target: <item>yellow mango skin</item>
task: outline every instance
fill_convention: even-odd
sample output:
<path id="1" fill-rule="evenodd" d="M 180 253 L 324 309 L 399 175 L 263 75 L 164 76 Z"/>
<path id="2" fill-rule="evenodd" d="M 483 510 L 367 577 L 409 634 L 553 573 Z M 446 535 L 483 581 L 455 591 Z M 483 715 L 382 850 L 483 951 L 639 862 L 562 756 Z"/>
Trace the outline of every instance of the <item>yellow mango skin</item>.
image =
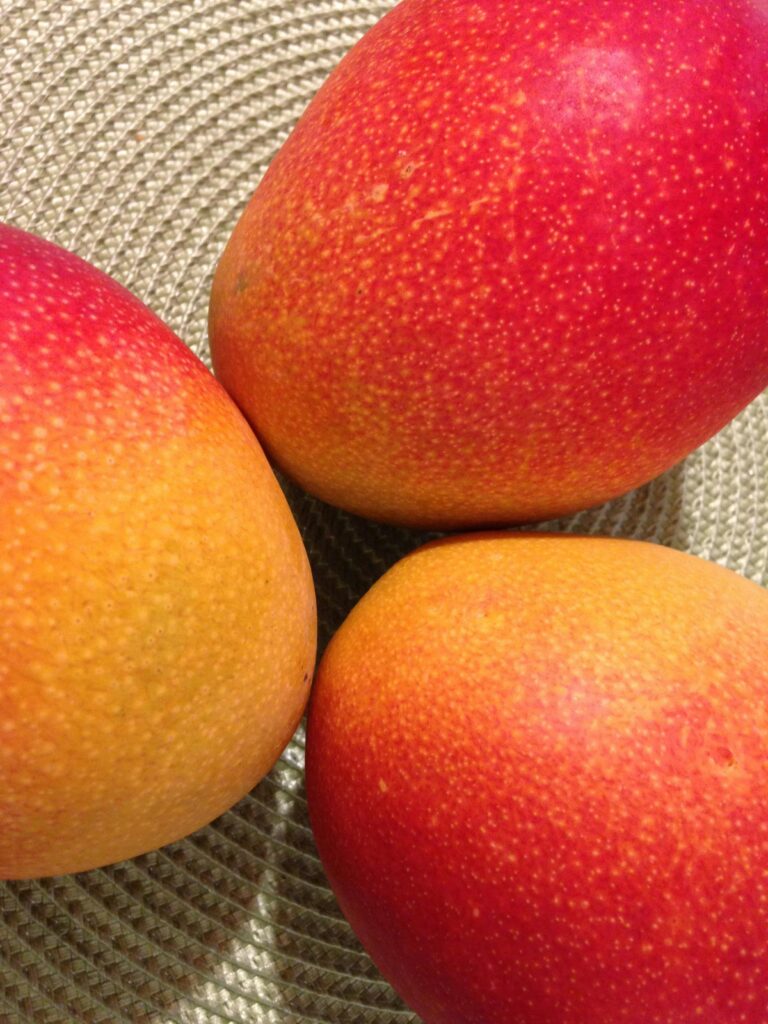
<path id="1" fill-rule="evenodd" d="M 477 534 L 438 541 L 409 555 L 384 575 L 354 609 L 327 649 L 315 679 L 307 735 L 307 796 L 318 850 L 343 911 L 385 977 L 427 1024 L 764 1024 L 768 992 L 768 592 L 721 567 L 653 544 L 609 539 L 543 535 Z"/>
<path id="2" fill-rule="evenodd" d="M 9 227 L 0 230 L 0 808 L 0 878 L 25 878 L 81 871 L 144 852 L 188 834 L 220 814 L 250 790 L 271 767 L 298 724 L 308 694 L 315 653 L 316 617 L 312 578 L 299 532 L 263 452 L 238 411 L 196 357 L 153 314 L 113 281 L 65 251 Z"/>

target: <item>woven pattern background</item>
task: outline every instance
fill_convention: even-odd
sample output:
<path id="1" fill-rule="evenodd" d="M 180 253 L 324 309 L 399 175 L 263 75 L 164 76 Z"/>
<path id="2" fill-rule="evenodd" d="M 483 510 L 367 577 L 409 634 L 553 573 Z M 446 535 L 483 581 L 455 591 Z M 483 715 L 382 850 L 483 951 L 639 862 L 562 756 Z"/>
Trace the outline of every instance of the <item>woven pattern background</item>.
<path id="1" fill-rule="evenodd" d="M 340 57 L 391 4 L 382 0 L 0 0 L 0 216 L 77 252 L 129 286 L 206 359 L 206 307 L 213 267 L 243 205 L 307 102 Z M 73 877 L 0 885 L 0 1024 L 191 1024 L 321 1022 L 388 1024 L 415 1022 L 361 950 L 328 889 L 309 832 L 303 785 L 303 733 L 301 729 L 269 777 L 232 811 L 189 839 L 133 861 Z M 714 440 L 664 477 L 613 504 L 545 527 L 652 539 L 720 562 L 760 582 L 765 582 L 768 530 L 766 402 L 761 398 Z M 424 538 L 414 533 L 377 526 L 327 507 L 286 485 L 313 562 L 324 643 L 355 601 L 390 564 Z"/>

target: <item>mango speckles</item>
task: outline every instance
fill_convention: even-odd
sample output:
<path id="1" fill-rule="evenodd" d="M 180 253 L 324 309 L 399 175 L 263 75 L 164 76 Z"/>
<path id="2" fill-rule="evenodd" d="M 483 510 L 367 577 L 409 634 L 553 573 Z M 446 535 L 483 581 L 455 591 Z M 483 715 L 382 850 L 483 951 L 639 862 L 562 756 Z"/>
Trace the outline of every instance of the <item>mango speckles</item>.
<path id="1" fill-rule="evenodd" d="M 82 870 L 151 849 L 202 826 L 248 791 L 271 766 L 301 715 L 314 656 L 315 626 L 314 596 L 305 552 L 285 500 L 252 433 L 218 384 L 179 339 L 120 286 L 70 254 L 13 228 L 1 227 L 0 232 L 0 716 L 0 877 L 28 877 Z"/>
<path id="2" fill-rule="evenodd" d="M 269 169 L 236 228 L 216 274 L 211 305 L 211 341 L 215 370 L 281 466 L 318 496 L 361 514 L 406 524 L 451 527 L 544 518 L 596 504 L 651 479 L 711 436 L 768 383 L 764 326 L 768 312 L 768 123 L 765 118 L 768 25 L 747 0 L 648 6 L 639 0 L 509 3 L 500 0 L 404 0 L 350 52 L 321 89 Z"/>
<path id="3" fill-rule="evenodd" d="M 388 572 L 360 602 L 326 650 L 316 681 L 308 727 L 307 778 L 310 815 L 324 866 L 347 918 L 382 971 L 426 1024 L 692 1024 L 763 1024 L 768 991 L 768 831 L 764 811 L 768 795 L 768 596 L 761 588 L 717 566 L 655 545 L 595 538 L 480 534 L 439 541 L 410 555 Z"/>

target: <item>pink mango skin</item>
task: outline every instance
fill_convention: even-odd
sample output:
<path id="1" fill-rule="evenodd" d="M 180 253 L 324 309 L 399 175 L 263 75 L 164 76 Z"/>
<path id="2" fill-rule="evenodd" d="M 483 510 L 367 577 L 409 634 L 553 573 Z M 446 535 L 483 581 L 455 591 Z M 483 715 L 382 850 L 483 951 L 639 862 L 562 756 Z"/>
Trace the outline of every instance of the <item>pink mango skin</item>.
<path id="1" fill-rule="evenodd" d="M 637 0 L 403 0 L 345 57 L 316 96 L 267 172 L 234 231 L 214 278 L 209 333 L 215 370 L 280 466 L 313 494 L 362 515 L 403 524 L 444 528 L 540 519 L 592 506 L 643 483 L 672 466 L 721 428 L 768 384 L 768 11 L 756 0 L 684 0 L 663 5 Z"/>
<path id="2" fill-rule="evenodd" d="M 427 1024 L 765 1024 L 768 986 L 768 595 L 762 588 L 712 563 L 647 543 L 595 538 L 480 534 L 438 542 L 408 556 L 382 577 L 351 613 L 322 658 L 311 697 L 307 741 L 307 789 L 310 817 L 322 862 L 346 917 L 385 976 Z"/>
<path id="3" fill-rule="evenodd" d="M 0 225 L 0 878 L 36 877 L 84 870 L 151 850 L 203 826 L 248 792 L 271 766 L 292 734 L 305 706 L 315 653 L 315 603 L 311 575 L 301 539 L 281 490 L 251 430 L 219 384 L 187 347 L 150 311 L 113 280 L 68 252 L 19 230 Z"/>

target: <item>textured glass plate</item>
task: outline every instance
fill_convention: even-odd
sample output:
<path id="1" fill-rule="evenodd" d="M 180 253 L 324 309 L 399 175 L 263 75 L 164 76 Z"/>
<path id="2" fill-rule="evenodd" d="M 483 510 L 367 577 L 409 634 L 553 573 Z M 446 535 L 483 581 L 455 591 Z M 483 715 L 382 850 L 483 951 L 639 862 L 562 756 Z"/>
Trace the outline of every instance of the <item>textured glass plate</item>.
<path id="1" fill-rule="evenodd" d="M 213 268 L 240 210 L 310 97 L 345 51 L 391 4 L 369 0 L 87 0 L 0 2 L 0 216 L 77 252 L 130 287 L 206 359 L 206 306 Z M 235 808 L 197 835 L 160 851 L 104 870 L 42 882 L 0 883 L 0 1023 L 5 1024 L 224 1022 L 337 1022 L 341 1024 L 390 1024 L 414 1021 L 362 952 L 327 888 L 308 827 L 303 784 L 303 733 L 301 729 L 269 777 Z M 766 403 L 761 399 L 682 467 L 618 502 L 558 524 L 556 528 L 653 539 L 718 561 L 760 582 L 765 580 L 768 524 Z M 323 642 L 382 571 L 423 537 L 357 520 L 288 488 L 309 549 L 318 588 Z"/>

